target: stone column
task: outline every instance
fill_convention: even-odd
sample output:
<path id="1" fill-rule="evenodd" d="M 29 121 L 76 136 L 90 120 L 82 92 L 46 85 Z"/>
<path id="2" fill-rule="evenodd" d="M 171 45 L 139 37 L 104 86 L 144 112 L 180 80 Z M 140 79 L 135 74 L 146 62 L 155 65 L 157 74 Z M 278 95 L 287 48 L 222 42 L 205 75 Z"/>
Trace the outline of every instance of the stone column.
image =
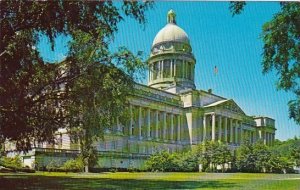
<path id="1" fill-rule="evenodd" d="M 219 142 L 222 142 L 222 117 L 220 114 L 218 117 L 218 138 Z"/>
<path id="2" fill-rule="evenodd" d="M 243 126 L 241 122 L 240 124 L 240 134 L 241 132 L 240 137 L 240 144 L 244 143 L 243 142 L 243 134 L 244 136 L 243 131 Z"/>
<path id="3" fill-rule="evenodd" d="M 156 140 L 159 140 L 159 137 L 158 134 L 159 136 L 158 131 L 159 125 L 158 116 L 159 112 L 158 114 L 158 110 L 156 110 L 155 113 L 155 136 Z"/>
<path id="4" fill-rule="evenodd" d="M 180 142 L 181 136 L 181 124 L 180 126 L 181 122 L 180 115 L 178 115 L 177 118 L 177 141 Z"/>
<path id="5" fill-rule="evenodd" d="M 149 73 L 150 77 L 150 81 L 154 80 L 153 79 L 153 63 L 150 68 L 150 72 Z"/>
<path id="6" fill-rule="evenodd" d="M 230 129 L 230 143 L 233 143 L 233 123 L 232 118 L 229 119 Z"/>
<path id="7" fill-rule="evenodd" d="M 179 76 L 176 76 L 176 66 L 177 64 L 175 58 L 174 60 L 174 65 L 173 63 L 174 68 L 174 72 L 173 76 L 177 77 Z"/>
<path id="8" fill-rule="evenodd" d="M 262 135 L 262 130 L 259 130 L 258 133 L 258 138 L 261 140 L 263 140 Z"/>
<path id="9" fill-rule="evenodd" d="M 151 131 L 151 113 L 149 107 L 147 110 L 147 138 L 150 139 L 151 139 L 151 135 L 150 137 Z"/>
<path id="10" fill-rule="evenodd" d="M 173 60 L 171 58 L 170 63 L 170 77 L 173 77 Z"/>
<path id="11" fill-rule="evenodd" d="M 225 138 L 223 139 L 225 139 L 225 143 L 228 143 L 227 135 L 228 137 L 227 130 L 227 117 L 225 117 L 224 120 L 225 120 L 224 123 L 224 134 Z"/>
<path id="12" fill-rule="evenodd" d="M 170 115 L 171 122 L 170 123 L 171 127 L 170 125 L 170 139 L 173 143 L 174 141 L 173 142 L 174 138 L 174 123 L 173 122 L 174 116 L 172 112 Z"/>
<path id="13" fill-rule="evenodd" d="M 151 66 L 149 66 L 148 79 L 149 83 L 151 80 Z"/>
<path id="14" fill-rule="evenodd" d="M 186 73 L 185 75 L 186 72 L 185 61 L 183 59 L 182 64 L 182 69 L 183 67 L 182 74 L 182 78 L 185 78 Z"/>
<path id="15" fill-rule="evenodd" d="M 263 140 L 265 145 L 267 145 L 266 140 L 266 131 L 264 131 L 263 134 Z"/>
<path id="16" fill-rule="evenodd" d="M 214 112 L 212 115 L 212 141 L 215 141 L 215 122 L 216 124 L 215 119 L 216 116 Z"/>
<path id="17" fill-rule="evenodd" d="M 138 138 L 141 139 L 142 139 L 142 107 L 139 107 L 139 111 L 138 122 Z"/>
<path id="18" fill-rule="evenodd" d="M 239 121 L 235 120 L 235 144 L 238 144 L 238 122 Z"/>
<path id="19" fill-rule="evenodd" d="M 206 139 L 206 132 L 207 134 L 206 129 L 206 115 L 203 115 L 203 143 Z"/>
<path id="20" fill-rule="evenodd" d="M 166 129 L 167 125 L 166 116 L 166 112 L 163 112 L 163 138 L 162 138 L 165 142 L 167 140 L 166 137 Z"/>
<path id="21" fill-rule="evenodd" d="M 160 78 L 163 78 L 164 67 L 162 66 L 164 66 L 163 61 L 160 61 L 161 67 L 161 71 L 160 76 L 161 74 Z"/>
<path id="22" fill-rule="evenodd" d="M 133 135 L 132 131 L 133 125 L 133 116 L 132 105 L 130 104 L 129 108 L 130 106 L 130 121 L 129 132 L 129 136 L 132 137 Z"/>

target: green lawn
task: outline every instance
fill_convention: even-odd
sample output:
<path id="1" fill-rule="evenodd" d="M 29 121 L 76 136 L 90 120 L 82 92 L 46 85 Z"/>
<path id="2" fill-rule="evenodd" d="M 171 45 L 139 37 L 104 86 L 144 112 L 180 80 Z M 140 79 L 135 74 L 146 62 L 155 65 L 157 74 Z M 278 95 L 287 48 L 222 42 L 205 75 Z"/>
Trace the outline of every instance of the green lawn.
<path id="1" fill-rule="evenodd" d="M 184 189 L 228 189 L 233 190 L 237 189 L 254 190 L 266 190 L 270 189 L 279 190 L 300 190 L 300 174 L 256 174 L 234 173 L 221 174 L 211 173 L 129 173 L 125 172 L 111 173 L 87 174 L 81 173 L 80 174 L 72 173 L 67 174 L 61 173 L 38 172 L 34 174 L 0 174 L 0 189 L 125 189 L 123 190 L 132 189 Z"/>

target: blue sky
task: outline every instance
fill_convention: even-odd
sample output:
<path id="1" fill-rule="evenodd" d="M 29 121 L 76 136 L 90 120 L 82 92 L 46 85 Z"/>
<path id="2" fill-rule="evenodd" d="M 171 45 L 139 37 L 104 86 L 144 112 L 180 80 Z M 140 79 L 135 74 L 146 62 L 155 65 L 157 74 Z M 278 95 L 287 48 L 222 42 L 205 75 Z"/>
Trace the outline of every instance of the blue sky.
<path id="1" fill-rule="evenodd" d="M 261 30 L 263 24 L 271 19 L 274 13 L 278 11 L 280 7 L 278 2 L 252 2 L 247 4 L 243 13 L 233 17 L 228 8 L 230 3 L 226 2 L 156 2 L 154 8 L 146 13 L 147 18 L 147 22 L 144 26 L 139 24 L 134 20 L 127 17 L 124 21 L 119 24 L 119 30 L 116 34 L 114 42 L 111 45 L 111 50 L 115 50 L 118 46 L 125 46 L 136 53 L 140 50 L 144 52 L 146 59 L 149 54 L 152 43 L 156 34 L 166 23 L 166 17 L 168 10 L 172 9 L 176 12 L 178 25 L 185 30 L 189 37 L 196 60 L 195 81 L 197 89 L 212 89 L 214 93 L 227 98 L 231 98 L 249 115 L 265 115 L 276 119 L 276 138 L 283 140 L 296 136 L 300 136 L 300 127 L 288 118 L 288 109 L 287 102 L 293 98 L 293 94 L 282 91 L 277 91 L 276 86 L 277 77 L 274 71 L 263 76 L 261 63 L 263 42 L 260 38 Z M 38 46 L 44 59 L 48 61 L 55 61 L 63 59 L 67 55 L 66 40 L 65 36 L 56 38 L 56 46 L 54 52 L 51 51 L 47 39 L 43 38 L 41 42 Z M 215 64 L 218 68 L 218 74 L 214 76 L 214 68 Z M 142 83 L 147 84 L 146 76 Z"/>

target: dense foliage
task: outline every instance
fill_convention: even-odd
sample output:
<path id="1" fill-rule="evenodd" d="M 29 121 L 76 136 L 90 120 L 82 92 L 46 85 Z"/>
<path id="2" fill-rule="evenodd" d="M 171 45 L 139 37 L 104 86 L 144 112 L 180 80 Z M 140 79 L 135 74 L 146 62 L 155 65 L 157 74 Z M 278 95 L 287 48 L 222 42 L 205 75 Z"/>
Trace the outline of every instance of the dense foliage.
<path id="1" fill-rule="evenodd" d="M 277 72 L 279 79 L 277 84 L 277 88 L 294 93 L 295 99 L 288 102 L 290 117 L 294 119 L 296 123 L 300 124 L 300 2 L 280 2 L 281 10 L 275 14 L 271 20 L 263 25 L 261 38 L 262 38 L 264 44 L 262 56 L 263 56 L 262 63 L 263 73 L 267 73 L 273 70 Z M 240 14 L 246 4 L 245 2 L 230 2 L 230 8 L 233 14 Z"/>
<path id="2" fill-rule="evenodd" d="M 287 141 L 281 141 L 277 140 L 275 141 L 275 145 L 269 149 L 276 155 L 280 155 L 279 156 L 287 158 L 291 161 L 295 163 L 296 163 L 297 166 L 300 166 L 300 139 L 296 137 L 292 139 L 288 139 Z"/>
<path id="3" fill-rule="evenodd" d="M 12 157 L 6 157 L 4 156 L 0 158 L 0 166 L 2 166 L 13 169 L 18 169 L 22 167 L 22 162 L 21 157 L 17 155 L 18 156 Z"/>
<path id="4" fill-rule="evenodd" d="M 67 127 L 72 128 L 82 126 L 83 133 L 88 135 L 94 132 L 99 132 L 97 137 L 93 136 L 89 140 L 85 140 L 85 147 L 90 151 L 91 141 L 102 136 L 106 127 L 110 125 L 115 117 L 121 113 L 125 106 L 124 96 L 128 95 L 128 89 L 132 89 L 136 71 L 143 67 L 140 54 L 135 55 L 125 48 L 121 48 L 115 52 L 111 52 L 108 47 L 112 41 L 117 30 L 117 24 L 127 16 L 133 17 L 140 23 L 145 23 L 144 12 L 153 4 L 148 2 L 127 1 L 116 4 L 110 1 L 18 1 L 0 1 L 0 23 L 1 27 L 0 38 L 0 55 L 1 59 L 0 70 L 0 143 L 6 140 L 15 141 L 19 150 L 27 150 L 31 148 L 33 142 L 54 142 L 54 133 L 59 128 Z M 62 34 L 68 36 L 72 39 L 69 45 L 69 50 L 66 60 L 62 63 L 45 63 L 36 47 L 40 39 L 48 37 L 53 49 L 55 37 Z M 101 104 L 101 110 L 95 109 Z M 83 155 L 89 158 L 89 153 Z"/>
<path id="5" fill-rule="evenodd" d="M 157 153 L 153 155 L 147 160 L 146 165 L 147 170 L 152 171 L 178 171 L 189 172 L 198 171 L 200 162 L 203 166 L 203 170 L 212 171 L 217 171 L 217 164 L 222 166 L 221 172 L 225 172 L 225 164 L 232 161 L 231 151 L 228 149 L 226 145 L 220 143 L 210 142 L 206 141 L 205 144 L 201 144 L 196 148 L 192 150 L 186 152 L 176 153 L 170 153 L 166 151 L 157 152 Z"/>
<path id="6" fill-rule="evenodd" d="M 160 171 L 165 172 L 176 171 L 176 167 L 177 167 L 175 163 L 176 157 L 175 159 L 176 155 L 175 154 L 171 154 L 166 151 L 162 151 L 154 154 L 146 161 L 146 169 L 150 170 L 151 171 Z"/>
<path id="7" fill-rule="evenodd" d="M 158 171 L 167 172 L 174 171 L 187 172 L 198 171 L 200 163 L 202 171 L 211 172 L 222 172 L 235 171 L 255 173 L 265 172 L 274 173 L 293 172 L 293 167 L 299 164 L 300 159 L 300 148 L 292 147 L 290 152 L 286 155 L 278 154 L 278 151 L 273 151 L 280 147 L 276 146 L 269 148 L 260 141 L 254 144 L 250 143 L 249 141 L 245 141 L 236 151 L 232 151 L 224 144 L 216 142 L 207 141 L 204 143 L 199 145 L 194 149 L 186 152 L 178 153 L 169 153 L 165 151 L 158 152 L 149 158 L 146 163 L 146 167 L 148 171 Z M 283 144 L 287 143 L 292 140 L 281 143 Z"/>
<path id="8" fill-rule="evenodd" d="M 84 167 L 84 162 L 83 162 L 81 157 L 78 157 L 74 159 L 71 159 L 65 162 L 61 168 L 67 172 L 82 172 Z"/>

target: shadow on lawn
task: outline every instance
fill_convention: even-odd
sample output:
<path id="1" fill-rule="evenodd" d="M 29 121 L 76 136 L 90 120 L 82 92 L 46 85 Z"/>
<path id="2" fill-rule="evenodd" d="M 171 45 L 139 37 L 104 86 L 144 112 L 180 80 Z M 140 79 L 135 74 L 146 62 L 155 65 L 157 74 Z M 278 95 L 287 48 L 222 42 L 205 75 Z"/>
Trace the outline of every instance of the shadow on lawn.
<path id="1" fill-rule="evenodd" d="M 0 176 L 0 189 L 71 189 L 75 190 L 84 189 L 99 189 L 103 190 L 114 189 L 152 189 L 156 190 L 163 189 L 161 190 L 170 189 L 193 189 L 210 188 L 214 189 L 223 188 L 237 187 L 238 184 L 219 181 L 175 181 L 153 180 L 149 180 L 145 179 L 141 180 L 125 179 L 95 178 L 80 178 L 48 176 L 33 176 L 15 175 L 13 176 Z"/>

